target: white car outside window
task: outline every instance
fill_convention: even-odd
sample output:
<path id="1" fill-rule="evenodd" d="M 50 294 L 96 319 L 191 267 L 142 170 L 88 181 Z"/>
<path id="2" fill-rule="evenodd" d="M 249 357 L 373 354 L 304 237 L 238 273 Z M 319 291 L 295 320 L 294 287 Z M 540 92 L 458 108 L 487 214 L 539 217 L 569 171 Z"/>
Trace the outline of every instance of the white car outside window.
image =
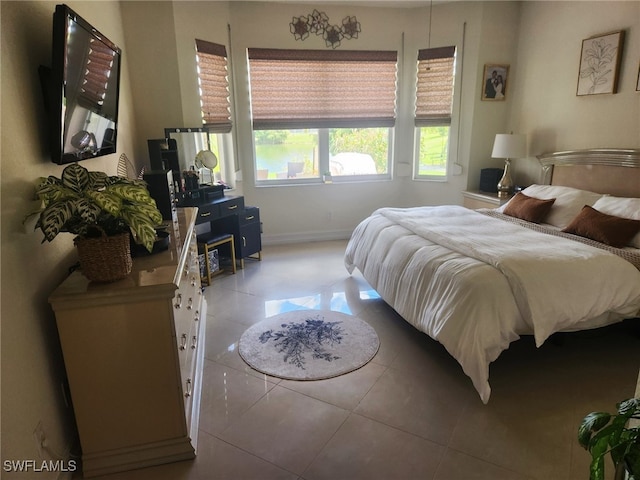
<path id="1" fill-rule="evenodd" d="M 377 174 L 376 165 L 371 155 L 352 152 L 343 152 L 331 157 L 330 162 L 330 168 L 331 174 L 335 176 L 348 175 L 360 175 Z"/>

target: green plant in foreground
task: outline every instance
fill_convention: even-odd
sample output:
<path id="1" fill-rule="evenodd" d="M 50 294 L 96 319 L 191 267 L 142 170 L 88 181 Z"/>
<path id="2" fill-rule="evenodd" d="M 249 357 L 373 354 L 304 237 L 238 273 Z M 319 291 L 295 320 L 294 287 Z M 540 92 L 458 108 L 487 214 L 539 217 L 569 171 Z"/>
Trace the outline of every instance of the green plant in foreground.
<path id="1" fill-rule="evenodd" d="M 640 398 L 631 398 L 617 404 L 617 415 L 604 412 L 593 412 L 584 417 L 578 431 L 578 439 L 581 446 L 591 453 L 592 459 L 590 470 L 590 480 L 603 480 L 605 473 L 605 457 L 609 453 L 616 469 L 619 464 L 623 463 L 629 473 L 629 480 L 640 480 L 640 426 L 629 427 L 630 419 L 640 419 Z"/>
<path id="2" fill-rule="evenodd" d="M 39 178 L 36 188 L 36 194 L 43 203 L 35 228 L 40 228 L 44 235 L 44 240 L 51 241 L 61 232 L 68 232 L 83 237 L 98 237 L 104 235 L 110 236 L 131 231 L 135 240 L 151 252 L 156 236 L 156 227 L 162 223 L 162 216 L 148 190 L 145 182 L 107 175 L 103 172 L 90 171 L 76 163 L 66 166 L 59 178 L 52 176 Z"/>

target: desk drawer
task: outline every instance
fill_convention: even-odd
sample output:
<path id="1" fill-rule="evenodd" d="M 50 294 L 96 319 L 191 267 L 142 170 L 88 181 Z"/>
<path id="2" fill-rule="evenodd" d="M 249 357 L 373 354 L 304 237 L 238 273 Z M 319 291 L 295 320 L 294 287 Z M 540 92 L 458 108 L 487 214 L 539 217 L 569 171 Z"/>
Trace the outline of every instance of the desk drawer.
<path id="1" fill-rule="evenodd" d="M 230 198 L 223 202 L 219 203 L 220 210 L 219 215 L 223 217 L 234 214 L 240 214 L 244 208 L 244 197 L 236 197 L 234 198 Z"/>
<path id="2" fill-rule="evenodd" d="M 196 224 L 199 224 L 212 221 L 220 217 L 220 204 L 205 204 L 198 207 L 198 216 L 196 220 Z"/>
<path id="3" fill-rule="evenodd" d="M 238 220 L 240 225 L 241 226 L 253 223 L 259 223 L 260 221 L 259 212 L 259 208 L 255 207 L 246 207 L 241 213 Z"/>

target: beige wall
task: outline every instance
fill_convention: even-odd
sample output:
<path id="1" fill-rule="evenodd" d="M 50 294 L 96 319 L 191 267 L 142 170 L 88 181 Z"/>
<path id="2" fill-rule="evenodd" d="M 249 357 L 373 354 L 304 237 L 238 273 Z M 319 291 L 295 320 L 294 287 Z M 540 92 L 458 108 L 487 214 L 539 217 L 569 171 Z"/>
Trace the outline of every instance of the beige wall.
<path id="1" fill-rule="evenodd" d="M 587 148 L 615 147 L 620 148 L 640 148 L 640 92 L 635 91 L 640 58 L 640 1 L 622 2 L 524 2 L 519 34 L 518 59 L 518 80 L 514 86 L 511 124 L 515 130 L 529 134 L 529 153 L 531 157 L 546 152 Z M 620 74 L 618 93 L 613 95 L 576 96 L 578 69 L 582 40 L 597 35 L 622 29 L 626 31 Z M 531 158 L 522 162 L 514 162 L 517 172 L 516 181 L 526 183 L 537 180 L 537 160 Z"/>
<path id="2" fill-rule="evenodd" d="M 163 128 L 198 122 L 192 43 L 195 37 L 228 45 L 226 25 L 232 24 L 232 52 L 236 72 L 238 157 L 245 176 L 240 188 L 249 203 L 261 207 L 266 241 L 277 242 L 345 236 L 360 219 L 379 206 L 460 203 L 462 189 L 476 186 L 480 168 L 502 164 L 489 158 L 494 134 L 512 130 L 529 134 L 529 158 L 515 163 L 518 182 L 535 181 L 539 170 L 533 156 L 544 151 L 591 147 L 640 147 L 640 94 L 635 89 L 640 53 L 640 2 L 598 2 L 585 6 L 584 2 L 454 2 L 433 6 L 431 46 L 461 44 L 462 28 L 466 22 L 463 76 L 457 78 L 462 100 L 459 125 L 460 139 L 455 160 L 462 165 L 462 175 L 451 177 L 447 183 L 416 182 L 400 177 L 388 182 L 300 187 L 260 188 L 253 187 L 251 135 L 247 101 L 246 70 L 242 61 L 245 47 L 325 48 L 318 38 L 296 43 L 287 27 L 291 16 L 303 14 L 314 8 L 309 4 L 269 4 L 236 2 L 67 2 L 124 50 L 117 154 L 83 163 L 90 169 L 115 173 L 118 156 L 124 152 L 139 165 L 148 163 L 146 139 L 163 135 Z M 32 431 L 41 420 L 53 448 L 61 452 L 68 448 L 74 430 L 59 388 L 64 377 L 53 315 L 46 299 L 76 260 L 71 236 L 62 235 L 53 242 L 41 245 L 41 233 L 26 233 L 21 221 L 33 207 L 33 183 L 39 176 L 59 175 L 62 169 L 47 159 L 43 109 L 37 66 L 50 63 L 51 19 L 56 1 L 1 2 L 1 96 L 2 106 L 1 142 L 2 310 L 1 314 L 2 459 L 38 458 Z M 427 46 L 428 8 L 372 8 L 327 4 L 322 7 L 331 19 L 355 14 L 364 28 L 358 40 L 346 41 L 344 48 L 401 48 L 404 31 L 404 53 L 401 80 L 405 86 L 398 101 L 398 131 L 395 148 L 396 162 L 410 162 L 412 152 L 410 72 L 415 50 Z M 627 29 L 619 94 L 577 98 L 575 94 L 581 39 L 620 28 Z M 484 63 L 511 64 L 507 102 L 480 102 L 482 68 Z"/>
<path id="3" fill-rule="evenodd" d="M 1 1 L 0 5 L 2 45 L 1 64 L 1 269 L 1 453 L 2 459 L 39 459 L 33 434 L 34 429 L 40 420 L 53 451 L 63 453 L 70 445 L 74 430 L 71 411 L 64 403 L 61 386 L 64 373 L 53 313 L 47 301 L 49 295 L 67 274 L 67 269 L 77 261 L 70 234 L 62 234 L 51 243 L 41 244 L 42 233 L 33 231 L 33 221 L 27 232 L 22 224 L 23 217 L 38 206 L 34 204 L 34 183 L 38 177 L 52 175 L 59 176 L 63 167 L 51 163 L 47 151 L 47 129 L 38 74 L 38 65 L 51 65 L 52 16 L 56 2 L 15 2 Z M 120 130 L 117 154 L 83 162 L 87 168 L 115 174 L 118 157 L 122 152 L 131 157 L 136 132 L 132 114 L 129 75 L 125 55 L 122 73 L 122 86 L 120 104 Z M 84 2 L 68 1 L 68 5 L 120 46 L 124 47 L 124 36 L 119 5 L 114 2 Z M 24 478 L 28 476 L 2 472 L 2 478 Z M 55 478 L 55 474 L 40 473 L 37 478 Z"/>

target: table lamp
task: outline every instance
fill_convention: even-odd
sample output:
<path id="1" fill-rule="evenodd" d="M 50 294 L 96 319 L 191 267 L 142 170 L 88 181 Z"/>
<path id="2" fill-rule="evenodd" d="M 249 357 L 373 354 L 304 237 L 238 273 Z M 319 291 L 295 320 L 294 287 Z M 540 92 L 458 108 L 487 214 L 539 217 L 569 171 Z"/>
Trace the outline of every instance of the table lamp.
<path id="1" fill-rule="evenodd" d="M 505 164 L 504 173 L 497 186 L 498 198 L 505 198 L 512 194 L 514 190 L 514 185 L 510 171 L 510 162 L 512 158 L 520 158 L 526 156 L 526 135 L 522 134 L 509 134 L 497 134 L 493 145 L 492 158 L 505 158 Z"/>

